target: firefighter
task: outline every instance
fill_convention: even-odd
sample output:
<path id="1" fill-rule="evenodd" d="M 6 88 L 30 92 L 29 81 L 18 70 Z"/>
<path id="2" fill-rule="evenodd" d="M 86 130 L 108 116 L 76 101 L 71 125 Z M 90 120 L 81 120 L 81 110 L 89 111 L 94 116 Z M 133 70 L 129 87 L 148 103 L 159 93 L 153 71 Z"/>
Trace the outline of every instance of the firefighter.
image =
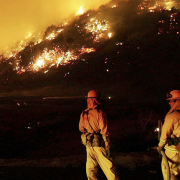
<path id="1" fill-rule="evenodd" d="M 169 100 L 170 109 L 165 118 L 164 124 L 163 125 L 160 140 L 157 149 L 158 152 L 160 153 L 161 150 L 165 149 L 165 153 L 168 159 L 168 161 L 170 169 L 171 176 L 171 180 L 179 180 L 180 178 L 180 142 L 179 144 L 180 138 L 180 90 L 172 90 L 168 96 L 167 100 Z M 164 160 L 163 158 L 162 161 L 161 166 L 164 179 L 165 180 L 167 179 L 167 172 Z"/>
<path id="2" fill-rule="evenodd" d="M 87 109 L 83 111 L 80 117 L 79 128 L 79 129 L 82 133 L 82 142 L 86 147 L 87 156 L 86 167 L 86 172 L 88 180 L 98 180 L 97 178 L 97 174 L 99 166 L 100 166 L 108 180 L 119 180 L 116 170 L 111 158 L 110 157 L 110 142 L 108 128 L 106 115 L 103 111 L 98 108 L 100 104 L 99 99 L 100 101 L 100 94 L 98 91 L 92 90 L 88 92 L 87 99 Z"/>

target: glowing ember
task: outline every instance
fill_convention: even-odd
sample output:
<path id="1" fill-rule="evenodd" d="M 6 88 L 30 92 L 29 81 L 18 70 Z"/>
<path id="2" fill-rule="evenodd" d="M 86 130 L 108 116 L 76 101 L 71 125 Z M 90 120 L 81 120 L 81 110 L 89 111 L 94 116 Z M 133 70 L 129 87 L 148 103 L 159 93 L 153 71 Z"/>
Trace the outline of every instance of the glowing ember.
<path id="1" fill-rule="evenodd" d="M 108 37 L 111 38 L 112 37 L 112 33 L 108 33 Z"/>
<path id="2" fill-rule="evenodd" d="M 6 50 L 8 51 L 4 54 L 4 57 L 8 59 L 13 57 L 15 58 L 17 56 L 18 52 L 22 51 L 24 50 L 27 45 L 28 47 L 29 42 L 33 42 L 35 46 L 37 44 L 38 44 L 42 42 L 41 33 L 35 33 L 33 36 L 32 33 L 29 33 L 28 36 L 27 35 L 24 41 L 19 41 L 21 42 Z"/>
<path id="3" fill-rule="evenodd" d="M 157 128 L 153 131 L 155 132 L 159 132 L 159 128 Z"/>
<path id="4" fill-rule="evenodd" d="M 174 7 L 175 1 L 170 1 L 172 0 L 169 1 L 164 3 L 165 4 L 165 8 L 168 10 L 171 10 L 172 7 Z"/>
<path id="5" fill-rule="evenodd" d="M 93 36 L 94 42 L 100 42 L 98 41 L 102 38 L 105 38 L 106 39 L 107 37 L 104 33 L 108 31 L 110 28 L 108 24 L 108 21 L 104 20 L 101 20 L 101 21 L 95 18 L 91 18 L 90 21 L 91 22 L 88 22 L 85 26 L 85 30 L 86 28 L 87 32 L 91 32 Z"/>
<path id="6" fill-rule="evenodd" d="M 56 35 L 55 36 L 55 32 L 53 32 L 47 37 L 45 38 L 49 40 L 55 39 Z"/>
<path id="7" fill-rule="evenodd" d="M 93 48 L 82 48 L 81 50 L 81 54 L 85 53 L 89 53 L 97 51 Z"/>
<path id="8" fill-rule="evenodd" d="M 108 25 L 108 21 L 104 20 L 102 20 L 100 21 L 95 18 L 92 18 L 89 23 L 86 24 L 85 29 L 86 29 L 91 32 L 94 33 L 98 33 L 100 31 L 107 31 L 109 29 Z"/>
<path id="9" fill-rule="evenodd" d="M 76 54 L 72 51 L 63 52 L 60 48 L 56 48 L 53 50 L 48 50 L 47 48 L 45 49 L 44 49 L 42 53 L 41 53 L 36 57 L 32 58 L 32 60 L 27 67 L 20 67 L 19 63 L 17 63 L 17 65 L 14 70 L 17 70 L 17 74 L 21 74 L 28 71 L 36 72 L 42 70 L 43 68 L 45 74 L 46 73 L 49 71 L 48 69 L 54 66 L 57 67 L 60 65 L 68 64 L 71 60 L 76 60 L 80 57 L 76 55 L 74 55 Z M 84 48 L 84 47 L 80 49 L 81 54 L 95 52 L 95 49 L 93 48 Z"/>
<path id="10" fill-rule="evenodd" d="M 51 40 L 56 38 L 58 35 L 60 33 L 64 30 L 62 29 L 61 29 L 57 31 L 54 31 L 46 37 L 47 40 Z"/>
<path id="11" fill-rule="evenodd" d="M 112 8 L 116 8 L 117 6 L 118 5 L 113 5 Z"/>
<path id="12" fill-rule="evenodd" d="M 19 54 L 19 52 L 23 51 L 28 45 L 29 42 L 33 42 L 29 47 L 30 51 L 32 51 L 31 47 L 42 42 L 42 38 L 40 38 L 40 34 L 37 34 L 37 36 L 33 36 L 32 33 L 29 33 L 25 40 L 20 42 L 18 46 L 11 51 L 4 55 L 8 58 L 13 58 L 16 63 L 12 63 L 10 60 L 9 63 L 11 65 L 15 64 L 13 69 L 18 72 L 17 73 L 17 74 L 21 74 L 29 71 L 33 72 L 37 72 L 42 70 L 45 72 L 43 73 L 48 73 L 50 68 L 53 67 L 57 68 L 60 65 L 64 65 L 70 63 L 70 61 L 74 60 L 78 60 L 82 54 L 87 53 L 95 52 L 96 50 L 92 47 L 86 47 L 82 46 L 82 48 L 76 48 L 76 52 L 81 52 L 77 55 L 73 50 L 67 50 L 65 51 L 58 46 L 54 45 L 53 49 L 49 50 L 48 48 L 44 48 L 44 50 L 40 51 L 39 52 L 36 56 L 32 56 L 27 66 L 22 66 L 20 62 L 22 62 L 22 58 Z M 92 37 L 89 38 L 93 40 L 93 42 L 99 42 L 100 38 L 108 39 L 106 38 L 111 38 L 113 33 L 112 32 L 108 32 L 110 28 L 108 24 L 108 21 L 104 20 L 99 20 L 95 18 L 93 18 L 83 26 L 87 33 L 92 33 Z M 46 37 L 44 38 L 47 40 L 52 40 L 56 38 L 64 29 L 61 28 L 68 24 L 69 23 L 62 23 L 64 24 L 58 27 L 60 28 L 54 28 L 52 32 L 48 33 Z M 78 12 L 78 14 L 83 14 L 84 12 L 82 6 Z M 75 25 L 79 28 L 81 26 L 77 25 Z M 83 31 L 83 28 L 82 30 L 79 31 Z"/>

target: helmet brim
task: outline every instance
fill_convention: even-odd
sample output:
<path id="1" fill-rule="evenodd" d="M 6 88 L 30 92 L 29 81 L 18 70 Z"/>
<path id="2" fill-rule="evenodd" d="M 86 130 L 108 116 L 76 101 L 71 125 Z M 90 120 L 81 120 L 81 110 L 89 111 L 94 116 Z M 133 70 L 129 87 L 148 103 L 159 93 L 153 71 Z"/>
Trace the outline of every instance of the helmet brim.
<path id="1" fill-rule="evenodd" d="M 177 98 L 169 98 L 165 100 L 179 100 L 180 98 L 180 97 L 175 97 Z"/>

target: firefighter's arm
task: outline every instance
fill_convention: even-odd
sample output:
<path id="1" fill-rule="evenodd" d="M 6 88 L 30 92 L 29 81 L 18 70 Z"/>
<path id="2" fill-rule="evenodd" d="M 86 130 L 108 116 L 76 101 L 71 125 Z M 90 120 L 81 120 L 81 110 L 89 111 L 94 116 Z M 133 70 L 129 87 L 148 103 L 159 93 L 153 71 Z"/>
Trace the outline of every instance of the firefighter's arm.
<path id="1" fill-rule="evenodd" d="M 109 137 L 108 126 L 106 114 L 103 112 L 101 113 L 100 114 L 99 121 L 100 133 L 102 134 L 104 141 L 109 140 Z"/>
<path id="2" fill-rule="evenodd" d="M 106 157 L 109 158 L 110 158 L 110 148 L 111 148 L 109 136 L 102 136 L 105 143 Z"/>
<path id="3" fill-rule="evenodd" d="M 161 150 L 163 150 L 164 146 L 160 146 L 162 147 L 158 146 L 157 149 L 158 153 L 162 154 L 161 153 Z"/>
<path id="4" fill-rule="evenodd" d="M 110 158 L 111 153 L 110 152 L 110 143 L 106 141 L 105 142 L 106 157 L 109 158 Z"/>
<path id="5" fill-rule="evenodd" d="M 171 137 L 171 134 L 172 136 L 174 126 L 173 125 L 174 122 L 172 121 L 174 121 L 172 117 L 171 119 L 171 115 L 170 115 L 166 117 L 165 120 L 164 125 L 163 125 L 160 139 L 157 149 L 157 150 L 160 154 L 161 149 L 162 151 L 167 142 L 167 138 L 170 137 Z"/>
<path id="6" fill-rule="evenodd" d="M 79 130 L 84 133 L 85 131 L 86 133 L 86 130 L 84 126 L 83 117 L 81 113 L 79 125 Z"/>
<path id="7" fill-rule="evenodd" d="M 99 123 L 102 136 L 105 143 L 105 147 L 106 153 L 107 158 L 110 158 L 110 141 L 108 129 L 107 119 L 106 114 L 102 112 Z"/>

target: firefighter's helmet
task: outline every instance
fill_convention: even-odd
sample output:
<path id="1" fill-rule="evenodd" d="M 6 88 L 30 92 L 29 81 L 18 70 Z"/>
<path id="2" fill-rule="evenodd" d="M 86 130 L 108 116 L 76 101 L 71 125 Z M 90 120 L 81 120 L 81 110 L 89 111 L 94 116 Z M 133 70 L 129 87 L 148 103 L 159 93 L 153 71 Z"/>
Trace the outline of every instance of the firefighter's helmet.
<path id="1" fill-rule="evenodd" d="M 101 95 L 101 93 L 95 90 L 91 90 L 87 93 L 89 94 L 85 97 L 88 98 L 94 98 L 98 100 L 100 99 Z"/>
<path id="2" fill-rule="evenodd" d="M 169 93 L 171 94 L 167 94 L 167 100 L 173 100 L 180 99 L 180 90 L 174 90 Z"/>

